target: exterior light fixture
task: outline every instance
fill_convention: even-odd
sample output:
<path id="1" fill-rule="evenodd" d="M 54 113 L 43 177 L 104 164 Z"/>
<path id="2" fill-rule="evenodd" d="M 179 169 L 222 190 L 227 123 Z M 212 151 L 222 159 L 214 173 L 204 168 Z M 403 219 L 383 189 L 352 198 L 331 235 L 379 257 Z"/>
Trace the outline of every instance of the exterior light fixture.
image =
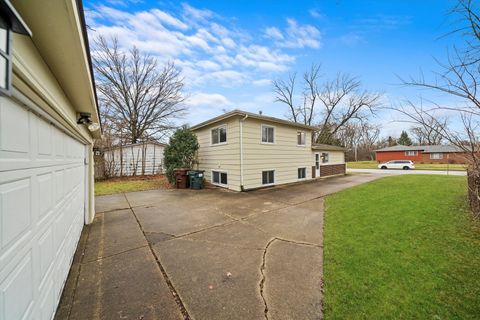
<path id="1" fill-rule="evenodd" d="M 25 23 L 15 9 L 8 0 L 0 0 L 0 93 L 6 95 L 10 95 L 12 76 L 11 78 L 12 68 L 12 37 L 11 33 L 13 32 L 29 36 L 31 36 L 31 32 Z"/>
<path id="2" fill-rule="evenodd" d="M 91 117 L 91 113 L 81 112 L 79 114 L 78 112 L 78 117 L 77 124 L 82 124 L 86 125 L 89 131 L 96 131 L 100 129 L 100 125 L 97 123 L 92 122 Z"/>

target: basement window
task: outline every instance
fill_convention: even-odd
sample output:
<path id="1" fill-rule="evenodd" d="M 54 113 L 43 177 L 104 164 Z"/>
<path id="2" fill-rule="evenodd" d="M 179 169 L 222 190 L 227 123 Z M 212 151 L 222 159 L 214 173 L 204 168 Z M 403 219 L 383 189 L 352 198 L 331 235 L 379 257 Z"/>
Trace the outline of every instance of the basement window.
<path id="1" fill-rule="evenodd" d="M 303 168 L 298 168 L 298 179 L 305 179 L 306 177 L 306 169 L 305 167 Z"/>
<path id="2" fill-rule="evenodd" d="M 212 171 L 212 183 L 214 184 L 226 186 L 228 184 L 228 180 L 227 173 L 225 172 L 216 171 Z"/>
<path id="3" fill-rule="evenodd" d="M 262 185 L 269 185 L 274 184 L 274 170 L 270 170 L 266 171 L 262 171 Z"/>

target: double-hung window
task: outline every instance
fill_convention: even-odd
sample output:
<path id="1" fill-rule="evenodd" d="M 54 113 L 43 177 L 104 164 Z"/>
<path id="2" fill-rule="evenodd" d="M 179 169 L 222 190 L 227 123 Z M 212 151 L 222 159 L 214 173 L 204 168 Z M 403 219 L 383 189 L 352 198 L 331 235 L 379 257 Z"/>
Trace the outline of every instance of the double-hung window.
<path id="1" fill-rule="evenodd" d="M 405 156 L 416 156 L 418 155 L 418 151 L 405 151 Z"/>
<path id="2" fill-rule="evenodd" d="M 212 129 L 211 132 L 211 144 L 214 145 L 219 144 L 223 144 L 227 142 L 227 134 L 226 125 L 224 125 Z"/>
<path id="3" fill-rule="evenodd" d="M 306 145 L 305 136 L 305 132 L 300 131 L 298 132 L 297 133 L 297 145 L 300 146 L 304 146 Z"/>
<path id="4" fill-rule="evenodd" d="M 274 184 L 274 170 L 271 170 L 267 171 L 262 171 L 262 184 L 265 185 Z"/>
<path id="5" fill-rule="evenodd" d="M 305 179 L 306 177 L 306 169 L 305 167 L 303 168 L 298 168 L 298 179 Z"/>
<path id="6" fill-rule="evenodd" d="M 273 144 L 274 142 L 274 132 L 275 128 L 273 126 L 263 125 L 262 124 L 261 129 L 262 138 L 260 142 L 269 144 L 267 143 Z"/>

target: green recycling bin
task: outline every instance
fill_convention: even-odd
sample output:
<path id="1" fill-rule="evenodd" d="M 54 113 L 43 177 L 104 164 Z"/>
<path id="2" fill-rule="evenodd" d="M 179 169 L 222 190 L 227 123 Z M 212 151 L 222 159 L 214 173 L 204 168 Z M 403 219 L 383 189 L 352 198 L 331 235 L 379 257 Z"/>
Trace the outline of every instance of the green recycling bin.
<path id="1" fill-rule="evenodd" d="M 187 172 L 189 177 L 190 187 L 192 189 L 202 189 L 203 187 L 204 175 L 204 171 L 202 170 L 191 170 Z"/>

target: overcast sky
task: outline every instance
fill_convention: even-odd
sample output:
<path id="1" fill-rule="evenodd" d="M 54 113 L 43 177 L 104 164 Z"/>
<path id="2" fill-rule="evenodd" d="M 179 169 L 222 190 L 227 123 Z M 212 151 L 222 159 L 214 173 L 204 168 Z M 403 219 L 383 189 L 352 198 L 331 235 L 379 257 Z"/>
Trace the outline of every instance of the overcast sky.
<path id="1" fill-rule="evenodd" d="M 445 0 L 399 0 L 379 1 L 375 0 L 327 1 L 194 1 L 182 2 L 127 0 L 107 0 L 103 1 L 86 1 L 86 16 L 91 38 L 98 35 L 117 36 L 122 46 L 128 48 L 134 45 L 164 61 L 173 61 L 182 69 L 186 82 L 187 102 L 190 112 L 181 122 L 194 124 L 218 115 L 226 110 L 239 109 L 284 118 L 287 113 L 287 106 L 274 102 L 271 80 L 287 77 L 289 72 L 303 72 L 313 63 L 321 64 L 325 78 L 331 78 L 341 71 L 360 77 L 367 89 L 384 92 L 384 104 L 399 103 L 404 99 L 430 98 L 441 104 L 452 104 L 448 97 L 434 96 L 429 91 L 419 91 L 399 85 L 399 77 L 418 76 L 422 70 L 427 77 L 439 68 L 434 59 L 445 59 L 447 47 L 460 42 L 459 34 L 447 35 L 453 27 L 453 19 L 446 14 L 454 2 Z M 382 135 L 398 135 L 401 129 L 408 129 L 411 125 L 398 121 L 398 115 L 383 110 L 371 122 L 382 124 Z"/>

